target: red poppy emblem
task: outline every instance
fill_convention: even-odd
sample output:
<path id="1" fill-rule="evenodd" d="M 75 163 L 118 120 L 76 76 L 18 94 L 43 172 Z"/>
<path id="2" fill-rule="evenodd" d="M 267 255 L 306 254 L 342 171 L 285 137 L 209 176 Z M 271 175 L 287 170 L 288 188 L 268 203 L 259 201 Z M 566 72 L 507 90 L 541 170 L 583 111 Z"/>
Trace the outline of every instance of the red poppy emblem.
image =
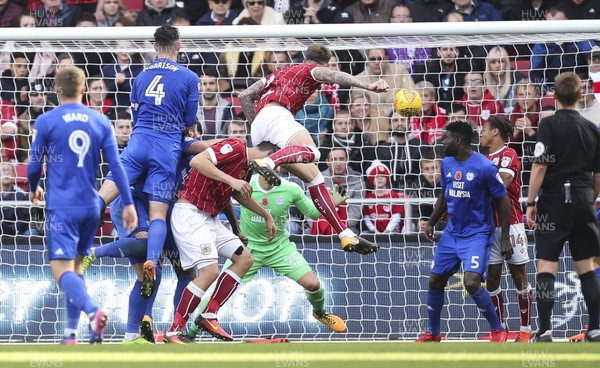
<path id="1" fill-rule="evenodd" d="M 263 198 L 262 200 L 262 204 L 263 206 L 267 206 L 269 203 L 268 198 Z"/>
<path id="2" fill-rule="evenodd" d="M 462 180 L 462 173 L 461 171 L 457 171 L 455 174 L 455 180 Z"/>

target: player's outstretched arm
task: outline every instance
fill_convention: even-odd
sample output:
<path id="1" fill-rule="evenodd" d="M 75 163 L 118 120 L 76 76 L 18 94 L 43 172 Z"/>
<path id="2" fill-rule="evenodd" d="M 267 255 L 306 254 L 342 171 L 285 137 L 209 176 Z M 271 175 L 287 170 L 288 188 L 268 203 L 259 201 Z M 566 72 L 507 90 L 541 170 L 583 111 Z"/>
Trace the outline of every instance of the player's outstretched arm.
<path id="1" fill-rule="evenodd" d="M 426 231 L 425 233 L 428 239 L 435 242 L 434 229 L 435 226 L 439 220 L 447 211 L 447 204 L 444 193 L 443 191 L 438 198 L 435 204 L 433 212 L 427 225 Z"/>
<path id="2" fill-rule="evenodd" d="M 197 140 L 191 144 L 190 145 L 187 150 L 187 153 L 195 155 L 203 152 L 209 147 L 224 140 L 226 138 L 220 138 L 218 139 L 214 139 L 202 141 Z"/>
<path id="3" fill-rule="evenodd" d="M 258 100 L 259 94 L 262 89 L 264 84 L 263 80 L 259 80 L 242 92 L 238 96 L 243 111 L 245 116 L 249 123 L 252 123 L 256 114 L 255 101 Z"/>
<path id="4" fill-rule="evenodd" d="M 208 151 L 208 150 L 194 156 L 194 157 L 190 162 L 190 166 L 195 169 L 208 178 L 224 183 L 232 187 L 234 191 L 240 192 L 245 198 L 251 197 L 252 191 L 252 187 L 246 182 L 242 180 L 236 179 L 218 169 L 213 162 Z"/>
<path id="5" fill-rule="evenodd" d="M 494 205 L 498 210 L 501 221 L 501 254 L 506 260 L 510 259 L 513 253 L 513 249 L 510 240 L 509 236 L 510 222 L 510 205 L 509 200 L 507 195 L 499 198 L 494 198 Z"/>
<path id="6" fill-rule="evenodd" d="M 262 217 L 265 218 L 267 227 L 268 235 L 268 240 L 274 239 L 277 233 L 277 228 L 274 220 L 270 213 L 263 207 L 252 197 L 245 198 L 238 192 L 234 192 L 233 198 L 237 200 L 239 204 Z"/>
<path id="7" fill-rule="evenodd" d="M 334 83 L 343 86 L 355 87 L 368 90 L 377 93 L 386 92 L 389 87 L 386 81 L 382 79 L 370 84 L 366 83 L 347 73 L 339 71 L 334 71 L 324 67 L 317 67 L 312 70 L 312 75 L 314 79 L 320 82 L 329 84 Z"/>

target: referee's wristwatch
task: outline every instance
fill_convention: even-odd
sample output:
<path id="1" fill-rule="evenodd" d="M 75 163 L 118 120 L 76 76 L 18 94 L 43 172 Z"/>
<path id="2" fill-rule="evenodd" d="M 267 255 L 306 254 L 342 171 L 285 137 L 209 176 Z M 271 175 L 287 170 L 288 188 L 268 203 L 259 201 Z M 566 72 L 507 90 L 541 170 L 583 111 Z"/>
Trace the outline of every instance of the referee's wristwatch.
<path id="1" fill-rule="evenodd" d="M 536 205 L 536 201 L 532 201 L 534 202 L 526 202 L 526 207 L 535 207 Z"/>

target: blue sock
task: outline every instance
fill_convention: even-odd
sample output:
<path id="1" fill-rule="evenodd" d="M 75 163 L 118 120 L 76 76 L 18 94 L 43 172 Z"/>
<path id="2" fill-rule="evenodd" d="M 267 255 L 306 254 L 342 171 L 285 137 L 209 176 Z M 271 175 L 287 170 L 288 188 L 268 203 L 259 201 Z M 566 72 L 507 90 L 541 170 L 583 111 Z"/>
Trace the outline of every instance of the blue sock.
<path id="1" fill-rule="evenodd" d="M 504 330 L 504 329 L 496 313 L 491 297 L 486 289 L 481 286 L 476 292 L 470 295 L 475 302 L 482 315 L 487 319 L 490 324 L 492 330 Z"/>
<path id="2" fill-rule="evenodd" d="M 441 319 L 441 315 L 445 300 L 445 296 L 443 291 L 436 291 L 428 290 L 427 299 L 427 305 L 429 325 L 429 331 L 433 336 L 437 336 L 440 332 Z"/>
<path id="3" fill-rule="evenodd" d="M 69 301 L 68 297 L 66 297 L 67 303 L 66 302 L 67 319 L 67 323 L 66 328 L 69 329 L 77 330 L 78 328 L 81 313 L 81 309 Z"/>
<path id="4" fill-rule="evenodd" d="M 183 292 L 189 283 L 190 282 L 192 281 L 192 277 L 185 275 L 186 276 L 182 276 L 178 277 L 178 279 L 174 296 L 174 309 L 176 312 L 178 304 L 181 298 L 181 296 Z"/>
<path id="5" fill-rule="evenodd" d="M 139 327 L 145 311 L 148 300 L 141 296 L 141 289 L 142 281 L 136 280 L 130 294 L 129 301 L 129 306 L 126 333 L 139 333 Z"/>
<path id="6" fill-rule="evenodd" d="M 157 268 L 159 258 L 162 252 L 163 247 L 166 239 L 167 231 L 167 227 L 166 222 L 160 219 L 156 219 L 151 222 L 149 226 L 148 233 L 148 239 L 147 260 L 152 260 Z"/>
<path id="7" fill-rule="evenodd" d="M 595 272 L 598 279 L 600 280 L 600 267 L 599 267 L 595 269 Z"/>
<path id="8" fill-rule="evenodd" d="M 147 300 L 147 304 L 145 312 L 145 314 L 152 318 L 152 312 L 154 301 L 155 301 L 162 277 L 162 268 L 160 267 L 156 267 L 156 273 L 155 290 L 152 296 L 148 299 Z"/>
<path id="9" fill-rule="evenodd" d="M 60 288 L 65 292 L 68 301 L 81 311 L 82 310 L 89 315 L 95 312 L 97 308 L 92 302 L 90 297 L 87 292 L 83 278 L 71 271 L 67 271 L 60 277 L 59 284 Z"/>
<path id="10" fill-rule="evenodd" d="M 108 257 L 119 258 L 127 257 L 142 258 L 146 257 L 146 249 L 147 247 L 145 239 L 125 238 L 94 248 L 94 254 L 96 258 Z"/>

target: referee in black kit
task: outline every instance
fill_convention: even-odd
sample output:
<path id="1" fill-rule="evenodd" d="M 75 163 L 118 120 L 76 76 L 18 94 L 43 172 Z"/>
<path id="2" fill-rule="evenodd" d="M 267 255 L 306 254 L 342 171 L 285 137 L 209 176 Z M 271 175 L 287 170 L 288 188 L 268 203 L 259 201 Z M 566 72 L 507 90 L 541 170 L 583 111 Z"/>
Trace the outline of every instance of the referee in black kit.
<path id="1" fill-rule="evenodd" d="M 595 125 L 581 116 L 575 109 L 581 92 L 580 79 L 576 74 L 570 72 L 560 74 L 555 81 L 555 96 L 557 107 L 555 115 L 542 119 L 539 125 L 530 180 L 527 207 L 527 222 L 530 228 L 535 227 L 537 269 L 536 294 L 538 317 L 538 330 L 532 337 L 532 342 L 552 342 L 551 314 L 555 300 L 554 284 L 558 268 L 558 260 L 565 242 L 568 240 L 576 271 L 580 277 L 582 293 L 588 309 L 589 323 L 586 341 L 600 342 L 599 318 L 600 314 L 600 284 L 595 274 L 593 261 L 594 257 L 600 255 L 597 220 L 595 213 L 595 202 L 600 190 L 600 134 Z M 536 207 L 535 199 L 539 192 L 540 196 Z"/>

